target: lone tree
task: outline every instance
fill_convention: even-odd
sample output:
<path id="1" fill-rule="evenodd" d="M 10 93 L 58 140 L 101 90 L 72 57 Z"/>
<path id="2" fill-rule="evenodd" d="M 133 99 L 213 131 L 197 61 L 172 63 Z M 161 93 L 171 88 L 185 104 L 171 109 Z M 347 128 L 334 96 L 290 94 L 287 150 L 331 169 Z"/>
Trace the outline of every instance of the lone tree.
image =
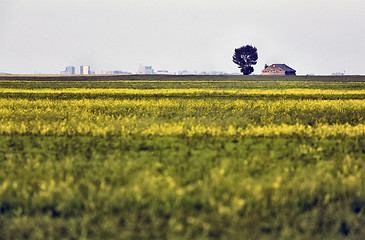
<path id="1" fill-rule="evenodd" d="M 236 48 L 233 57 L 233 62 L 238 65 L 240 65 L 238 67 L 242 69 L 240 71 L 244 74 L 242 75 L 247 75 L 251 74 L 254 70 L 254 68 L 250 65 L 256 65 L 258 57 L 257 48 L 250 45 L 246 45 L 239 48 Z"/>

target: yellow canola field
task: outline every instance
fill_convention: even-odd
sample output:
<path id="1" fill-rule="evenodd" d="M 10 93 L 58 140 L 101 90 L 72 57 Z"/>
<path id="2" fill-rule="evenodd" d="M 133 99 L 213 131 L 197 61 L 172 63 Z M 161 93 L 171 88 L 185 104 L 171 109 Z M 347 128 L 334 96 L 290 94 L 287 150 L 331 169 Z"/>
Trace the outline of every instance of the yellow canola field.
<path id="1" fill-rule="evenodd" d="M 323 138 L 340 136 L 355 137 L 365 136 L 365 100 L 345 100 L 285 99 L 272 100 L 256 99 L 254 95 L 308 95 L 312 94 L 329 95 L 354 94 L 360 95 L 365 94 L 365 90 L 320 90 L 300 89 L 278 90 L 241 89 L 227 90 L 193 89 L 145 89 L 141 90 L 131 89 L 37 89 L 31 90 L 2 88 L 0 93 L 37 94 L 41 93 L 52 94 L 107 94 L 150 95 L 159 94 L 163 96 L 174 94 L 195 96 L 200 93 L 209 94 L 225 94 L 229 96 L 246 95 L 253 97 L 248 99 L 230 98 L 221 99 L 217 98 L 142 98 L 138 99 L 130 98 L 119 98 L 67 100 L 43 98 L 31 100 L 26 98 L 0 98 L 0 134 L 41 135 L 83 135 L 100 136 L 113 135 L 174 136 L 178 135 L 188 137 L 199 136 L 262 137 L 287 136 L 318 137 Z"/>
<path id="2" fill-rule="evenodd" d="M 265 95 L 345 95 L 343 94 L 352 95 L 365 95 L 365 90 L 346 90 L 312 89 L 268 89 L 270 90 L 262 89 L 200 89 L 196 88 L 186 89 L 115 89 L 95 88 L 91 89 L 79 88 L 55 89 L 20 89 L 4 88 L 0 88 L 0 93 L 22 93 L 35 94 L 39 93 L 48 94 L 59 94 L 63 93 L 72 94 L 125 94 L 144 95 L 167 94 L 167 95 L 174 94 L 218 94 L 241 95 L 258 95 L 256 94 Z"/>

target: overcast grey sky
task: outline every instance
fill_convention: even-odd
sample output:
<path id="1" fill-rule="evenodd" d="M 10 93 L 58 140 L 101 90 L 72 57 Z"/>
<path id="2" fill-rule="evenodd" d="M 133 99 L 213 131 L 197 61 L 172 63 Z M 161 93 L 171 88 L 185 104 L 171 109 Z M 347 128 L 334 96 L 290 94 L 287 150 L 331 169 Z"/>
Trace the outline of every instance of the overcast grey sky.
<path id="1" fill-rule="evenodd" d="M 256 46 L 259 54 L 259 60 L 254 73 L 260 74 L 264 64 L 284 63 L 296 69 L 298 74 L 328 74 L 346 71 L 346 74 L 365 74 L 365 0 L 199 0 L 0 0 L 0 72 L 23 73 L 59 73 L 68 65 L 90 65 L 93 71 L 122 70 L 136 72 L 140 64 L 152 65 L 154 69 L 165 69 L 173 72 L 182 70 L 240 72 L 231 60 L 234 48 L 249 44 Z"/>

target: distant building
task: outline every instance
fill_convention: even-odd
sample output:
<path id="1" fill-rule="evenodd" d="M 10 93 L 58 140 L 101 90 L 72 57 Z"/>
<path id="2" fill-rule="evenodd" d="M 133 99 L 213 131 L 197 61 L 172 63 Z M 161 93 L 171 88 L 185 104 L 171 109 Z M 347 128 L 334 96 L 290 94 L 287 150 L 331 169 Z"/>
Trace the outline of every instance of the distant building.
<path id="1" fill-rule="evenodd" d="M 200 72 L 199 75 L 228 75 L 228 74 L 222 71 L 212 71 L 208 72 Z"/>
<path id="2" fill-rule="evenodd" d="M 146 66 L 140 65 L 139 70 L 138 68 L 138 73 L 141 74 L 153 74 L 154 72 L 154 71 L 152 67 L 153 66 Z"/>
<path id="3" fill-rule="evenodd" d="M 66 75 L 74 75 L 75 73 L 75 67 L 73 66 L 67 66 L 65 70 L 66 71 L 62 71 L 61 74 Z"/>
<path id="4" fill-rule="evenodd" d="M 75 73 L 75 67 L 73 66 L 67 66 L 65 72 L 68 74 L 74 75 Z"/>
<path id="5" fill-rule="evenodd" d="M 128 72 L 119 70 L 116 70 L 112 71 L 108 71 L 104 73 L 106 74 L 131 74 L 131 72 Z"/>
<path id="6" fill-rule="evenodd" d="M 113 70 L 113 74 L 131 74 L 131 72 L 128 72 L 119 70 L 115 70 L 114 72 Z"/>
<path id="7" fill-rule="evenodd" d="M 198 72 L 194 71 L 182 70 L 184 71 L 180 71 L 179 70 L 178 75 L 197 75 L 197 73 Z"/>
<path id="8" fill-rule="evenodd" d="M 262 75 L 296 75 L 296 70 L 293 69 L 284 64 L 273 64 L 269 66 L 268 66 L 263 70 L 262 71 Z"/>
<path id="9" fill-rule="evenodd" d="M 157 74 L 168 74 L 170 73 L 166 70 L 157 70 Z"/>
<path id="10" fill-rule="evenodd" d="M 332 73 L 332 76 L 342 76 L 345 74 L 341 72 L 335 72 L 337 73 Z"/>
<path id="11" fill-rule="evenodd" d="M 86 75 L 91 74 L 90 67 L 91 66 L 80 66 L 80 74 L 82 75 Z"/>

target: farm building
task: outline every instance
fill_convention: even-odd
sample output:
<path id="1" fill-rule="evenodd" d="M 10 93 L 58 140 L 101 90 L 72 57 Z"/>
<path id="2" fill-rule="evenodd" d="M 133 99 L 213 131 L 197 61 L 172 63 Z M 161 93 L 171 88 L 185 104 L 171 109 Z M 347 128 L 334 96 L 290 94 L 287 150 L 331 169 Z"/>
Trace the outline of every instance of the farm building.
<path id="1" fill-rule="evenodd" d="M 262 75 L 296 75 L 296 70 L 293 69 L 284 64 L 273 64 L 267 67 L 263 70 L 262 71 Z"/>

